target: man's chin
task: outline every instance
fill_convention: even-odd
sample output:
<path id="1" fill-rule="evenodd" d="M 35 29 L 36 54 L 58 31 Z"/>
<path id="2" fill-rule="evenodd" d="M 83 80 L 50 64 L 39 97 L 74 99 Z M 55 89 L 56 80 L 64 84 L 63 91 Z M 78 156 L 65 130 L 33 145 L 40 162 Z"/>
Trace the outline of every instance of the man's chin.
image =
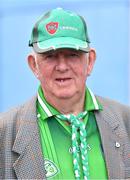
<path id="1" fill-rule="evenodd" d="M 69 93 L 65 92 L 59 92 L 61 93 L 57 93 L 55 94 L 57 98 L 61 99 L 59 100 L 64 99 L 64 100 L 67 99 L 67 100 L 73 98 L 74 97 L 76 93 L 74 91 L 73 93 L 67 92 Z"/>
<path id="2" fill-rule="evenodd" d="M 58 100 L 63 100 L 61 99 L 66 100 L 70 99 L 74 96 L 68 96 L 66 95 L 62 96 L 64 95 L 56 97 L 60 99 Z"/>

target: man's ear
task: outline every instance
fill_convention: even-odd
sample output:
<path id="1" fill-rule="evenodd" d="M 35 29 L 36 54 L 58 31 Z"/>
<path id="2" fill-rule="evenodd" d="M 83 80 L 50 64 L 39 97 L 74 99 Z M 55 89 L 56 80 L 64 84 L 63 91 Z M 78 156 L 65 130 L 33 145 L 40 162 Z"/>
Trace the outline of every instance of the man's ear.
<path id="1" fill-rule="evenodd" d="M 36 59 L 35 55 L 32 53 L 33 54 L 29 54 L 27 58 L 28 62 L 28 64 L 30 68 L 36 77 L 38 78 L 38 70 L 37 66 Z"/>
<path id="2" fill-rule="evenodd" d="M 96 57 L 96 53 L 94 49 L 90 49 L 88 57 L 88 58 L 87 62 L 88 60 L 87 64 L 88 62 L 87 69 L 87 75 L 89 76 L 91 73 L 93 69 L 95 63 Z"/>

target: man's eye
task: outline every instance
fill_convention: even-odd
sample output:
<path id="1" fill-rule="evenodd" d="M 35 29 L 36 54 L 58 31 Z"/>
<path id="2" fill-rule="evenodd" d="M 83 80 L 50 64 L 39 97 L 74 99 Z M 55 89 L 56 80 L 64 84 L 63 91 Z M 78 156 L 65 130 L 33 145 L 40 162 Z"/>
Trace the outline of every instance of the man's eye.
<path id="1" fill-rule="evenodd" d="M 71 57 L 79 57 L 79 55 L 75 53 L 70 54 Z"/>
<path id="2" fill-rule="evenodd" d="M 46 59 L 51 59 L 56 57 L 52 54 L 49 55 L 48 56 L 47 54 Z"/>

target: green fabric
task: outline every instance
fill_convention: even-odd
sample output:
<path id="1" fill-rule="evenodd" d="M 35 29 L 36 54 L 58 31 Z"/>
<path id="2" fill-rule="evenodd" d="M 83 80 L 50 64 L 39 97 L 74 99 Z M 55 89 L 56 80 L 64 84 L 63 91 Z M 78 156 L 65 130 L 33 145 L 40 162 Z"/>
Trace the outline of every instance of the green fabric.
<path id="1" fill-rule="evenodd" d="M 71 150 L 71 127 L 66 125 L 64 122 L 57 119 L 55 119 L 54 115 L 56 115 L 61 114 L 49 104 L 46 101 L 42 92 L 41 87 L 39 89 L 40 98 L 41 97 L 45 105 L 47 106 L 51 113 L 51 115 L 47 115 L 43 110 L 43 109 L 39 103 L 37 103 L 37 109 L 40 114 L 38 124 L 39 122 L 39 127 L 41 138 L 41 142 L 43 154 L 45 159 L 48 159 L 52 161 L 57 168 L 57 172 L 54 174 L 56 175 L 51 178 L 54 179 L 75 179 L 74 174 L 72 158 L 72 154 L 68 151 Z M 93 99 L 89 90 L 87 88 L 86 90 L 86 94 L 85 109 L 86 111 L 87 109 L 89 118 L 88 119 L 88 123 L 86 117 L 84 120 L 85 126 L 86 124 L 87 135 L 88 153 L 89 169 L 90 179 L 107 179 L 107 172 L 103 154 L 102 152 L 100 136 L 93 111 L 96 107 L 93 102 Z M 102 110 L 102 108 L 98 101 L 97 103 L 98 105 L 98 110 Z M 81 158 L 80 160 L 80 167 L 81 173 L 82 171 L 81 164 Z M 81 179 L 83 178 L 83 174 L 82 172 L 81 174 Z M 78 140 L 79 142 L 79 137 Z"/>
<path id="2" fill-rule="evenodd" d="M 53 49 L 66 48 L 78 49 L 87 52 L 90 50 L 89 45 L 90 42 L 88 37 L 87 28 L 84 20 L 80 16 L 75 13 L 61 9 L 57 8 L 51 11 L 46 13 L 41 16 L 35 24 L 32 31 L 31 38 L 29 42 L 29 46 L 33 46 L 36 52 L 38 53 L 45 52 L 49 51 Z"/>

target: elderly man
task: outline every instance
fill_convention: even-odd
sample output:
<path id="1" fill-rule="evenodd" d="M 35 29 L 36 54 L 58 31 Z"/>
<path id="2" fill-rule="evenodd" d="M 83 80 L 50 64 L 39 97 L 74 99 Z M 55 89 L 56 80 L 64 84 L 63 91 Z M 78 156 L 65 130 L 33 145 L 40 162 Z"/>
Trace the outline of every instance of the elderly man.
<path id="1" fill-rule="evenodd" d="M 95 62 L 96 56 L 95 50 L 90 47 L 90 42 L 88 37 L 87 28 L 84 19 L 75 13 L 57 8 L 47 13 L 37 21 L 33 29 L 29 45 L 33 47 L 33 52 L 29 54 L 28 59 L 29 66 L 40 83 L 38 90 L 37 96 L 32 99 L 23 105 L 13 109 L 8 112 L 2 114 L 0 118 L 0 179 L 91 179 L 126 179 L 130 177 L 130 108 L 110 100 L 95 96 L 92 92 L 86 85 L 87 78 L 91 73 Z"/>

